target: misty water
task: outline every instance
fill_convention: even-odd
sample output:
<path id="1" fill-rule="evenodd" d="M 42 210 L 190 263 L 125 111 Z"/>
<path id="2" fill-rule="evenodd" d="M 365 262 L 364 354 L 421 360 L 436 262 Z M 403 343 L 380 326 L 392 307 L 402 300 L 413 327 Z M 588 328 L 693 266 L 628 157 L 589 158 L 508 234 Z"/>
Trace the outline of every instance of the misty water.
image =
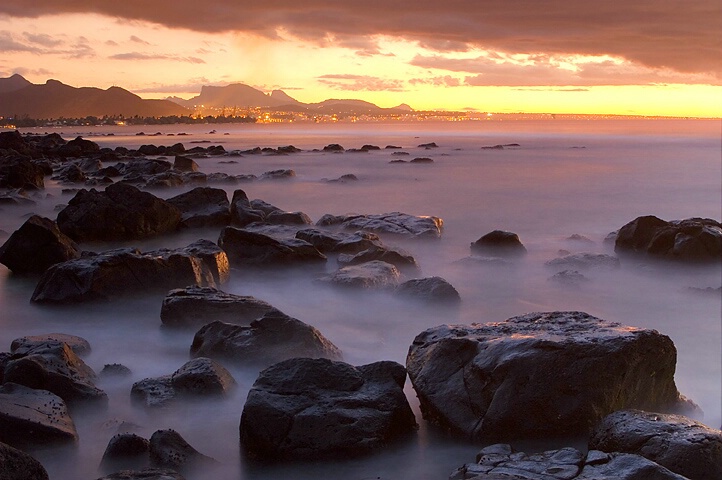
<path id="1" fill-rule="evenodd" d="M 652 214 L 666 220 L 699 217 L 721 218 L 722 180 L 719 121 L 679 120 L 543 121 L 455 123 L 149 126 L 137 127 L 70 127 L 59 130 L 67 140 L 81 135 L 107 147 L 174 144 L 207 141 L 229 150 L 293 145 L 305 151 L 287 156 L 246 155 L 241 157 L 215 157 L 195 159 L 204 173 L 255 174 L 291 167 L 298 176 L 289 180 L 220 185 L 230 196 L 236 188 L 285 210 L 306 212 L 315 222 L 324 214 L 401 212 L 442 217 L 445 226 L 441 240 L 422 241 L 381 235 L 387 245 L 402 247 L 414 255 L 421 267 L 420 276 L 442 276 L 458 289 L 463 302 L 457 310 L 439 309 L 401 300 L 383 292 L 347 292 L 312 283 L 318 273 L 296 269 L 267 272 L 235 270 L 222 291 L 256 297 L 317 328 L 343 351 L 345 360 L 355 366 L 385 359 L 403 363 L 413 338 L 426 328 L 447 323 L 495 322 L 533 311 L 580 310 L 604 319 L 657 330 L 673 339 L 678 351 L 676 380 L 679 390 L 702 407 L 706 425 L 721 427 L 721 295 L 689 289 L 721 286 L 720 266 L 690 268 L 622 259 L 621 268 L 582 271 L 589 281 L 574 289 L 548 280 L 556 271 L 543 263 L 559 256 L 559 250 L 613 254 L 613 246 L 603 242 L 607 235 L 638 216 Z M 146 409 L 130 404 L 130 385 L 143 378 L 170 374 L 187 361 L 194 331 L 172 332 L 162 328 L 159 315 L 163 294 L 67 307 L 37 306 L 29 301 L 37 279 L 16 278 L 0 265 L 0 350 L 8 350 L 13 339 L 25 335 L 59 332 L 86 337 L 94 351 L 83 360 L 98 373 L 105 364 L 121 363 L 133 370 L 131 377 L 101 379 L 98 384 L 111 398 L 107 411 L 72 411 L 80 437 L 77 447 L 33 450 L 54 479 L 95 479 L 104 449 L 122 421 L 134 424 L 134 432 L 147 438 L 158 429 L 175 428 L 195 449 L 220 461 L 220 471 L 189 473 L 186 478 L 273 479 L 279 478 L 412 479 L 445 479 L 454 468 L 472 460 L 479 446 L 445 437 L 421 420 L 415 395 L 407 380 L 406 391 L 421 427 L 412 437 L 382 451 L 350 461 L 252 466 L 240 454 L 238 428 L 243 404 L 257 373 L 226 364 L 240 385 L 227 399 L 180 402 L 166 409 Z M 495 228 L 516 232 L 529 252 L 511 265 L 459 262 L 470 255 L 469 244 Z M 61 186 L 49 181 L 33 207 L 2 207 L 0 225 L 4 237 L 19 227 L 32 212 L 53 218 L 73 194 L 61 194 Z M 126 244 L 145 249 L 184 246 L 203 237 L 217 242 L 219 230 L 188 230 L 175 235 Z M 382 147 L 377 151 L 333 154 L 314 150 L 334 142 L 353 149 L 368 143 Z M 432 164 L 388 163 L 395 158 L 410 159 L 430 156 Z M 165 199 L 193 187 L 152 191 Z M 345 174 L 357 175 L 357 183 L 327 183 Z M 393 157 L 385 145 L 401 146 L 409 157 Z M 520 146 L 496 151 L 481 147 L 513 143 Z M 565 447 L 552 439 L 534 448 Z M 99 251 L 116 245 L 93 244 L 81 247 Z M 573 233 L 587 237 L 592 243 L 568 240 Z M 430 151 L 417 146 L 430 141 L 440 146 Z M 141 131 L 162 136 L 136 136 Z M 325 270 L 336 269 L 331 259 Z"/>

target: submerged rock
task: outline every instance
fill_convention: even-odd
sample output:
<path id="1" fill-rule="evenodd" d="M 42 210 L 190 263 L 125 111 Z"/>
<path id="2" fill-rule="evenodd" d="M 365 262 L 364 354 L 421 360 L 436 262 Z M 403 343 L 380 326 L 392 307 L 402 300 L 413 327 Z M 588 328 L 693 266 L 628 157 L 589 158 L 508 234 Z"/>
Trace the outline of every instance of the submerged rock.
<path id="1" fill-rule="evenodd" d="M 61 232 L 56 224 L 51 220 L 34 214 L 17 230 L 9 238 L 0 248 L 0 262 L 6 266 L 15 273 L 41 273 L 54 264 L 77 258 L 81 255 L 77 245 L 72 239 Z"/>
<path id="2" fill-rule="evenodd" d="M 365 289 L 377 289 L 392 288 L 397 285 L 401 275 L 398 269 L 392 264 L 379 260 L 375 260 L 360 264 L 339 268 L 336 272 L 319 278 L 318 281 L 322 283 L 327 283 L 335 286 Z"/>
<path id="3" fill-rule="evenodd" d="M 620 267 L 619 258 L 605 254 L 585 253 L 572 253 L 550 260 L 545 263 L 546 266 L 557 268 L 578 270 L 595 269 L 612 269 Z"/>
<path id="4" fill-rule="evenodd" d="M 514 317 L 499 323 L 441 326 L 429 329 L 417 336 L 409 350 L 407 361 L 409 376 L 419 398 L 421 411 L 426 419 L 465 438 L 489 440 L 575 435 L 587 435 L 603 416 L 621 408 L 638 408 L 667 411 L 693 407 L 678 393 L 674 380 L 676 350 L 670 338 L 653 330 L 630 327 L 596 318 L 582 312 L 548 312 Z"/>
<path id="5" fill-rule="evenodd" d="M 360 230 L 400 235 L 417 238 L 421 237 L 440 238 L 443 228 L 443 219 L 433 216 L 415 216 L 397 212 L 374 215 L 347 215 L 337 216 L 326 214 L 316 224 L 320 226 L 338 226 L 345 229 Z"/>
<path id="6" fill-rule="evenodd" d="M 401 284 L 395 289 L 394 293 L 399 296 L 417 299 L 428 303 L 439 304 L 458 304 L 461 300 L 459 293 L 450 283 L 441 277 L 436 276 L 434 277 L 422 278 L 409 280 Z"/>
<path id="7" fill-rule="evenodd" d="M 484 235 L 470 245 L 472 253 L 495 256 L 506 257 L 516 257 L 525 255 L 527 251 L 516 233 L 499 230 L 495 230 Z"/>
<path id="8" fill-rule="evenodd" d="M 250 391 L 241 416 L 240 431 L 242 448 L 252 457 L 276 460 L 330 458 L 340 458 L 360 455 L 383 447 L 414 430 L 416 426 L 415 418 L 403 392 L 406 375 L 405 368 L 394 362 L 380 362 L 358 367 L 325 359 L 294 358 L 274 365 L 262 371 Z"/>

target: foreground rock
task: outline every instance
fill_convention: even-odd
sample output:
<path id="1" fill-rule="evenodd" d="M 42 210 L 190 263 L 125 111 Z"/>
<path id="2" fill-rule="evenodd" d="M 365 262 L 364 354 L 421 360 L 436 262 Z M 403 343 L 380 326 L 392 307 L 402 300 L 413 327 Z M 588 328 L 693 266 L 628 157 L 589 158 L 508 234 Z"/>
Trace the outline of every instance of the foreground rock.
<path id="1" fill-rule="evenodd" d="M 85 339 L 81 337 L 73 335 L 58 333 L 49 333 L 51 334 L 29 336 L 21 337 L 16 339 L 11 342 L 11 353 L 27 355 L 29 351 L 43 344 L 54 343 L 66 343 L 76 355 L 81 356 L 88 355 L 91 351 L 90 343 Z"/>
<path id="2" fill-rule="evenodd" d="M 131 393 L 133 400 L 141 402 L 150 407 L 166 405 L 179 397 L 198 396 L 219 396 L 226 395 L 237 384 L 230 373 L 220 364 L 208 358 L 195 358 L 185 364 L 171 375 L 155 378 L 147 378 L 136 383 L 132 386 Z"/>
<path id="3" fill-rule="evenodd" d="M 484 235 L 471 244 L 471 251 L 478 254 L 505 257 L 517 257 L 525 255 L 527 251 L 516 233 L 499 230 L 495 230 Z"/>
<path id="4" fill-rule="evenodd" d="M 394 362 L 380 362 L 358 367 L 323 359 L 294 358 L 274 365 L 261 372 L 249 393 L 241 418 L 240 431 L 242 448 L 252 457 L 275 460 L 291 459 L 339 458 L 359 455 L 382 447 L 414 430 L 416 421 L 403 392 L 406 373 L 402 366 Z"/>
<path id="5" fill-rule="evenodd" d="M 24 452 L 0 442 L 0 479 L 5 480 L 48 480 L 49 476 L 42 464 L 28 454 Z"/>
<path id="6" fill-rule="evenodd" d="M 177 229 L 181 221 L 181 213 L 175 206 L 147 192 L 143 192 L 131 185 L 123 183 L 114 183 L 102 191 L 81 189 L 70 201 L 67 207 L 58 213 L 57 222 L 61 231 L 77 242 L 96 241 L 113 241 L 142 239 L 167 233 Z"/>
<path id="7" fill-rule="evenodd" d="M 405 282 L 396 287 L 394 294 L 403 297 L 416 299 L 427 303 L 438 304 L 458 304 L 461 300 L 458 291 L 447 281 L 440 277 L 427 277 L 429 278 L 413 279 Z"/>
<path id="8" fill-rule="evenodd" d="M 0 386 L 0 441 L 19 448 L 52 444 L 73 443 L 78 440 L 78 435 L 65 403 L 60 397 L 44 390 L 37 390 L 13 383 L 7 382 Z"/>
<path id="9" fill-rule="evenodd" d="M 174 470 L 183 471 L 193 470 L 199 468 L 216 466 L 218 464 L 215 460 L 199 452 L 194 448 L 176 431 L 171 429 L 167 430 L 158 430 L 151 436 L 149 450 L 151 462 L 154 466 L 162 468 L 169 468 Z"/>
<path id="10" fill-rule="evenodd" d="M 79 249 L 73 240 L 61 232 L 55 223 L 51 220 L 34 214 L 16 231 L 9 238 L 0 248 L 0 262 L 6 266 L 15 273 L 41 273 L 54 264 L 77 258 L 81 255 Z"/>
<path id="11" fill-rule="evenodd" d="M 211 187 L 197 187 L 187 192 L 168 199 L 167 202 L 177 208 L 181 213 L 181 226 L 188 228 L 223 226 L 228 225 L 231 219 L 230 210 L 230 205 L 225 190 Z"/>
<path id="12" fill-rule="evenodd" d="M 336 226 L 345 229 L 371 231 L 372 232 L 393 234 L 417 238 L 440 238 L 443 228 L 443 219 L 433 216 L 415 216 L 398 212 L 373 215 L 347 215 L 337 216 L 326 214 L 316 224 L 320 226 Z"/>
<path id="13" fill-rule="evenodd" d="M 647 255 L 652 258 L 684 262 L 701 263 L 722 262 L 722 225 L 717 220 L 696 218 L 668 222 L 653 216 L 643 216 L 635 219 L 622 227 L 617 234 L 615 242 L 615 250 L 618 254 L 633 253 Z"/>
<path id="14" fill-rule="evenodd" d="M 268 303 L 251 296 L 242 296 L 227 293 L 211 287 L 190 286 L 182 289 L 171 290 L 163 300 L 160 315 L 163 324 L 170 327 L 197 328 L 214 321 L 219 321 L 239 325 L 245 325 L 269 312 L 274 312 L 278 310 Z"/>
<path id="15" fill-rule="evenodd" d="M 261 318 L 250 323 L 250 326 L 233 325 L 216 321 L 202 327 L 195 335 L 190 350 L 193 357 L 203 356 L 228 360 L 245 366 L 270 365 L 293 357 L 325 358 L 340 360 L 342 356 L 339 349 L 315 328 L 280 312 L 276 311 L 267 313 Z"/>
<path id="16" fill-rule="evenodd" d="M 609 454 L 599 451 L 591 450 L 585 454 L 571 447 L 528 455 L 522 452 L 515 452 L 511 446 L 506 444 L 495 444 L 483 448 L 477 455 L 477 463 L 467 463 L 451 474 L 448 480 L 523 480 L 653 480 L 685 480 L 685 478 L 670 471 L 662 466 L 637 455 L 615 453 Z"/>
<path id="17" fill-rule="evenodd" d="M 500 323 L 442 326 L 429 329 L 417 336 L 409 350 L 407 361 L 409 376 L 419 398 L 421 410 L 425 418 L 456 434 L 475 440 L 487 440 L 579 435 L 587 435 L 604 416 L 620 408 L 639 408 L 657 411 L 670 411 L 689 406 L 677 390 L 674 380 L 676 350 L 670 338 L 653 330 L 630 327 L 596 318 L 581 312 L 549 312 L 514 317 Z"/>
<path id="18" fill-rule="evenodd" d="M 677 473 L 693 480 L 716 479 L 722 478 L 722 431 L 715 430 L 684 416 L 646 412 L 638 410 L 621 410 L 608 415 L 594 431 L 589 443 L 590 448 L 610 452 L 623 452 L 641 455 Z"/>
<path id="19" fill-rule="evenodd" d="M 192 285 L 215 286 L 217 281 L 223 281 L 228 278 L 228 262 L 224 252 L 211 242 L 203 241 L 178 250 L 162 250 L 143 253 L 136 249 L 126 248 L 107 251 L 96 255 L 84 257 L 55 265 L 46 271 L 40 279 L 32 296 L 32 301 L 42 303 L 73 303 L 97 300 L 107 300 L 128 294 L 161 291 Z"/>
<path id="20" fill-rule="evenodd" d="M 232 227 L 225 227 L 220 234 L 218 245 L 226 252 L 231 263 L 240 266 L 244 265 L 251 266 L 283 266 L 303 264 L 316 264 L 325 263 L 326 257 L 312 245 L 300 239 L 276 238 L 262 234 Z"/>
<path id="21" fill-rule="evenodd" d="M 103 455 L 100 466 L 105 471 L 111 471 L 141 469 L 149 465 L 149 440 L 132 433 L 119 433 L 111 438 Z"/>
<path id="22" fill-rule="evenodd" d="M 379 260 L 375 260 L 357 265 L 343 267 L 331 274 L 319 278 L 318 281 L 340 287 L 373 290 L 378 289 L 393 288 L 397 285 L 401 275 L 399 270 L 394 265 Z"/>
<path id="23" fill-rule="evenodd" d="M 0 188 L 28 190 L 38 190 L 44 188 L 44 181 L 45 171 L 38 165 L 26 157 L 14 155 L 4 157 L 0 157 Z"/>
<path id="24" fill-rule="evenodd" d="M 123 470 L 97 478 L 97 480 L 185 480 L 185 477 L 174 470 L 170 469 L 148 468 L 147 469 L 137 470 Z"/>

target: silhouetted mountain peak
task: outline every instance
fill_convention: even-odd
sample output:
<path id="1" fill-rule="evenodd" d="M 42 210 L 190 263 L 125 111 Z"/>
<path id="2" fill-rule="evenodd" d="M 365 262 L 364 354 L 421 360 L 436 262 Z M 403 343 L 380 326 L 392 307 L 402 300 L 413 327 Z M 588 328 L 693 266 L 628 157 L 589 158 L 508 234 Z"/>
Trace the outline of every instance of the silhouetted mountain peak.
<path id="1" fill-rule="evenodd" d="M 22 76 L 18 74 L 14 74 L 8 78 L 0 78 L 0 93 L 10 92 L 19 90 L 33 84 L 27 80 Z"/>

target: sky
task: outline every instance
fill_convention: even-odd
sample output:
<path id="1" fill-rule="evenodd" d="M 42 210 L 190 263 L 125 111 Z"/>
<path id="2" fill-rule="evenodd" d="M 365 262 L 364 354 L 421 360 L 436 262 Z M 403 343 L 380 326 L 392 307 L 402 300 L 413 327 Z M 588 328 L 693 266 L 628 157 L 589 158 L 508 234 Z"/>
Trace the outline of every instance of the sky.
<path id="1" fill-rule="evenodd" d="M 359 98 L 387 108 L 405 103 L 418 110 L 475 110 L 483 112 L 525 112 L 722 117 L 722 0 L 616 0 L 612 1 L 556 0 L 270 0 L 252 2 L 244 0 L 32 0 L 0 3 L 0 78 L 19 73 L 35 84 L 51 78 L 73 86 L 121 86 L 145 98 L 190 97 L 199 94 L 202 85 L 248 84 L 266 92 L 279 88 L 300 101 L 309 103 L 331 98 Z"/>

